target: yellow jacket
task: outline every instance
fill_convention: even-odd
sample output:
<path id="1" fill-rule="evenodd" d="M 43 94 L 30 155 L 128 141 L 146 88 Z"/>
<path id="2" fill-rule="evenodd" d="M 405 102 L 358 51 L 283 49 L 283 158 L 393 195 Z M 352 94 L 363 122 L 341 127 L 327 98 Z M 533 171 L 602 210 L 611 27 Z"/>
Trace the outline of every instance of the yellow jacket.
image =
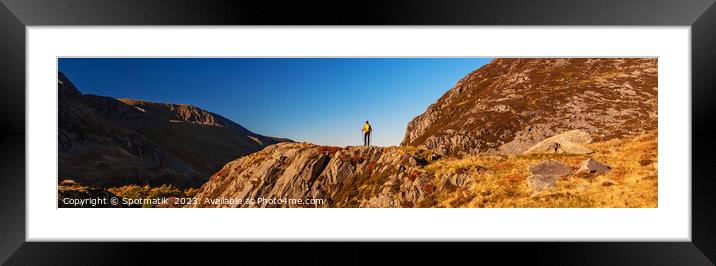
<path id="1" fill-rule="evenodd" d="M 362 130 L 364 132 L 371 132 L 372 130 L 371 126 L 369 125 L 371 124 L 365 123 Z"/>

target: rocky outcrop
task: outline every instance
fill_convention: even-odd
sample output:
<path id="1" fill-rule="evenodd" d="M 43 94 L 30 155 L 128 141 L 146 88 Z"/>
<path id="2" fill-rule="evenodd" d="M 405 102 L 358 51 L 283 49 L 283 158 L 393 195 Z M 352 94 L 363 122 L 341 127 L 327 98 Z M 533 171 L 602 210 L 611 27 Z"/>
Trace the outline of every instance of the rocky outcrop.
<path id="1" fill-rule="evenodd" d="M 556 153 L 579 154 L 588 154 L 593 152 L 592 150 L 584 146 L 584 144 L 592 143 L 592 139 L 587 132 L 579 130 L 572 130 L 548 138 L 534 145 L 526 150 L 523 154 L 549 154 Z"/>
<path id="2" fill-rule="evenodd" d="M 603 163 L 590 158 L 581 162 L 575 174 L 579 174 L 600 175 L 608 172 L 612 169 L 611 168 Z"/>
<path id="3" fill-rule="evenodd" d="M 470 181 L 463 178 L 451 181 L 434 179 L 419 168 L 429 156 L 421 157 L 413 155 L 400 148 L 367 147 L 363 146 L 341 148 L 320 146 L 304 143 L 281 143 L 270 146 L 259 152 L 232 161 L 210 178 L 208 182 L 201 187 L 196 195 L 198 205 L 193 207 L 428 207 L 434 205 L 431 195 L 449 182 L 453 182 L 457 185 L 464 185 Z M 310 199 L 320 199 L 311 203 Z"/>
<path id="4" fill-rule="evenodd" d="M 520 59 L 505 58 L 495 60 L 466 76 L 421 115 L 412 120 L 408 125 L 402 146 L 423 146 L 442 154 L 459 155 L 489 152 L 494 153 L 520 154 L 546 138 L 575 129 L 585 131 L 596 141 L 637 135 L 657 128 L 657 59 L 623 58 L 567 58 L 547 59 L 540 58 Z"/>
<path id="5" fill-rule="evenodd" d="M 58 88 L 59 101 L 58 122 L 59 179 L 73 179 L 83 184 L 105 187 L 118 186 L 129 184 L 148 184 L 153 185 L 170 184 L 180 187 L 198 187 L 226 163 L 236 158 L 262 149 L 267 145 L 290 140 L 268 137 L 256 134 L 223 117 L 190 105 L 155 103 L 82 94 L 63 73 L 59 73 Z"/>

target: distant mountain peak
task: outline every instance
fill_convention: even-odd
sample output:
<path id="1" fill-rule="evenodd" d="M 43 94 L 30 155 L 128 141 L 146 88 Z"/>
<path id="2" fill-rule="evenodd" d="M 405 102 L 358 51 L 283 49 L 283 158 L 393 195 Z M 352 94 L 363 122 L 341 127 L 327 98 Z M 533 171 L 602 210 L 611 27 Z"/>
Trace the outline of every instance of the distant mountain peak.
<path id="1" fill-rule="evenodd" d="M 82 94 L 68 78 L 62 72 L 58 72 L 58 92 L 60 96 L 77 96 L 82 95 Z"/>
<path id="2" fill-rule="evenodd" d="M 119 98 L 118 100 L 124 103 L 144 110 L 151 109 L 158 112 L 161 112 L 171 117 L 170 120 L 198 124 L 216 126 L 225 126 L 230 121 L 213 113 L 190 104 L 184 104 L 164 103 L 141 100 L 124 98 Z"/>

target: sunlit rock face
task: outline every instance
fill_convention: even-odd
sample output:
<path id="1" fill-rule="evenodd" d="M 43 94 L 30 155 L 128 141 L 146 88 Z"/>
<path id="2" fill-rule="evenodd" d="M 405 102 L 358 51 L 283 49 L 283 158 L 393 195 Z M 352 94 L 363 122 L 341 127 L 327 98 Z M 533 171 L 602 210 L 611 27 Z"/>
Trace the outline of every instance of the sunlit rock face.
<path id="1" fill-rule="evenodd" d="M 619 58 L 589 59 L 585 58 L 557 59 L 530 58 L 526 59 L 497 59 L 467 75 L 422 114 L 409 122 L 402 146 L 423 146 L 442 154 L 457 155 L 480 153 L 495 153 L 520 154 L 546 138 L 576 129 L 586 132 L 596 141 L 632 136 L 657 128 L 658 77 L 657 72 L 657 59 Z"/>

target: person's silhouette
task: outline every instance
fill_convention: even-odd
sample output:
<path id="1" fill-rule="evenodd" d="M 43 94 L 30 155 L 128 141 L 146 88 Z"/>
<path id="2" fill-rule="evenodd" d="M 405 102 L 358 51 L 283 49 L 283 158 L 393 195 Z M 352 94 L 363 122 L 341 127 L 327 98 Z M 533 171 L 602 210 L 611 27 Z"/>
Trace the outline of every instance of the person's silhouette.
<path id="1" fill-rule="evenodd" d="M 370 144 L 370 136 L 372 131 L 372 127 L 369 123 L 369 121 L 366 121 L 364 125 L 362 130 L 364 135 L 364 144 L 365 146 L 369 146 Z"/>

